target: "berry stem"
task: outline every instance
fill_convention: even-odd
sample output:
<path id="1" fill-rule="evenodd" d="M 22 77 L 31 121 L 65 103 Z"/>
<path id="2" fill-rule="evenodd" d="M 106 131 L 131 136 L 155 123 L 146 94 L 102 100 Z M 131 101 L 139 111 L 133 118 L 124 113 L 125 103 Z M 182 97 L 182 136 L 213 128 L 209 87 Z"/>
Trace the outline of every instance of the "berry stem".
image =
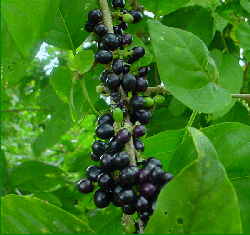
<path id="1" fill-rule="evenodd" d="M 108 29 L 109 34 L 110 33 L 114 33 L 113 28 L 112 18 L 110 9 L 109 8 L 107 0 L 99 0 L 100 7 L 102 12 L 103 16 L 104 23 Z"/>
<path id="2" fill-rule="evenodd" d="M 187 127 L 191 127 L 193 123 L 193 120 L 194 122 L 196 115 L 199 113 L 197 111 L 193 111 L 189 121 L 187 125 Z"/>

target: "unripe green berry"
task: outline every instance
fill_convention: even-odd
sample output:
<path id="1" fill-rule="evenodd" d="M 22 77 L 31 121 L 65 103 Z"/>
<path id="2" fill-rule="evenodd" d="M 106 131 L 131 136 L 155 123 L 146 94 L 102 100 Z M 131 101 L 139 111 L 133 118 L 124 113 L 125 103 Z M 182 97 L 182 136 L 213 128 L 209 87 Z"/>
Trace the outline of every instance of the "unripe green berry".
<path id="1" fill-rule="evenodd" d="M 122 16 L 124 22 L 127 23 L 132 23 L 134 21 L 134 17 L 129 13 L 127 13 Z"/>
<path id="2" fill-rule="evenodd" d="M 115 108 L 113 111 L 113 119 L 117 122 L 121 122 L 123 119 L 123 111 L 119 108 Z"/>
<path id="3" fill-rule="evenodd" d="M 162 95 L 157 95 L 153 98 L 155 103 L 156 104 L 160 104 L 164 103 L 165 99 Z"/>
<path id="4" fill-rule="evenodd" d="M 136 232 L 136 227 L 134 223 L 129 221 L 127 223 L 126 221 L 123 225 L 123 229 L 126 234 L 132 234 Z"/>
<path id="5" fill-rule="evenodd" d="M 145 107 L 150 107 L 154 105 L 154 99 L 153 99 L 149 97 L 145 97 Z"/>

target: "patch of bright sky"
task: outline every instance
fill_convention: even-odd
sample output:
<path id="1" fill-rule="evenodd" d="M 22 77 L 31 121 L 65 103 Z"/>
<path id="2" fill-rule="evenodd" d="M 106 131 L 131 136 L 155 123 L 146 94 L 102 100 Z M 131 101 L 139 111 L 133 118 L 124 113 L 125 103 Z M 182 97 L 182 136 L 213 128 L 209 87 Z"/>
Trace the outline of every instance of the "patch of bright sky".
<path id="1" fill-rule="evenodd" d="M 43 42 L 36 56 L 36 58 L 40 59 L 41 61 L 44 60 L 48 59 L 51 55 L 46 51 L 46 47 L 49 45 L 47 43 Z M 47 75 L 49 75 L 53 69 L 53 68 L 58 66 L 59 65 L 59 61 L 57 57 L 53 59 L 52 59 L 49 64 L 44 67 L 45 70 Z M 59 55 L 59 52 L 58 53 Z"/>
<path id="2" fill-rule="evenodd" d="M 144 14 L 151 18 L 154 18 L 155 17 L 154 13 L 146 11 L 143 11 Z"/>

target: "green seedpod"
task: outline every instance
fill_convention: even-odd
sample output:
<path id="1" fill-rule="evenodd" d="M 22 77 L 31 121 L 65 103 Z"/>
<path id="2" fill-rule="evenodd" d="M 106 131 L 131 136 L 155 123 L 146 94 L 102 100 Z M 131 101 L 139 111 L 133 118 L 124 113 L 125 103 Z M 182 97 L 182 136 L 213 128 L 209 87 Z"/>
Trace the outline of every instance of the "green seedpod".
<path id="1" fill-rule="evenodd" d="M 153 99 L 149 97 L 145 97 L 145 107 L 149 107 L 153 106 L 155 102 L 154 99 Z"/>
<path id="2" fill-rule="evenodd" d="M 162 95 L 157 95 L 153 98 L 155 103 L 156 104 L 160 104 L 164 103 L 165 99 Z"/>
<path id="3" fill-rule="evenodd" d="M 134 222 L 130 221 L 126 222 L 123 224 L 123 229 L 126 234 L 132 234 L 136 232 L 136 227 Z"/>
<path id="4" fill-rule="evenodd" d="M 118 122 L 121 122 L 123 119 L 123 111 L 119 108 L 115 108 L 113 111 L 113 119 Z"/>
<path id="5" fill-rule="evenodd" d="M 122 16 L 124 22 L 127 23 L 132 23 L 134 21 L 134 17 L 129 13 L 127 13 Z"/>

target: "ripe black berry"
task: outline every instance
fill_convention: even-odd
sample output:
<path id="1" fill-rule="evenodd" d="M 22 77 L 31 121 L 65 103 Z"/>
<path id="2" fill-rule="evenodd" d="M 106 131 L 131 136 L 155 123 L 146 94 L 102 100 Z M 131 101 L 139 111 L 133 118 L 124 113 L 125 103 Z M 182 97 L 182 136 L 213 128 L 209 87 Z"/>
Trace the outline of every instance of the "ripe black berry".
<path id="1" fill-rule="evenodd" d="M 113 90 L 118 90 L 118 89 L 120 86 L 121 80 L 120 82 L 120 77 L 114 74 L 110 74 L 112 75 L 109 75 L 106 81 L 107 86 L 109 89 L 115 91 Z"/>
<path id="2" fill-rule="evenodd" d="M 107 124 L 112 125 L 114 124 L 114 120 L 112 115 L 107 113 L 102 115 L 98 118 L 97 123 L 98 121 L 98 125 L 102 125 Z"/>
<path id="3" fill-rule="evenodd" d="M 136 137 L 141 137 L 145 135 L 146 131 L 146 130 L 145 126 L 141 125 L 136 125 L 133 129 L 133 135 Z"/>
<path id="4" fill-rule="evenodd" d="M 144 56 L 145 54 L 145 49 L 142 47 L 135 47 L 132 49 L 133 51 L 132 57 L 134 58 L 138 58 L 138 59 Z"/>
<path id="5" fill-rule="evenodd" d="M 137 80 L 137 84 L 135 90 L 137 92 L 142 92 L 142 93 L 146 92 L 146 91 L 148 87 L 148 83 L 147 79 L 146 79 L 143 77 L 138 77 Z"/>
<path id="6" fill-rule="evenodd" d="M 89 22 L 94 23 L 92 24 L 96 24 L 101 21 L 102 21 L 102 13 L 100 9 L 92 9 L 94 10 L 90 10 L 88 14 L 88 18 Z"/>
<path id="7" fill-rule="evenodd" d="M 133 91 L 135 89 L 136 85 L 136 78 L 130 73 L 126 73 L 128 74 L 124 74 L 122 77 L 122 84 L 121 84 L 123 89 L 125 90 L 123 91 Z"/>
<path id="8" fill-rule="evenodd" d="M 97 180 L 98 184 L 100 187 L 100 188 L 108 190 L 112 189 L 114 185 L 114 180 L 112 176 L 110 174 L 106 173 L 102 173 L 98 176 Z"/>
<path id="9" fill-rule="evenodd" d="M 131 34 L 127 33 L 123 35 L 122 38 L 122 45 L 131 45 L 133 40 L 133 38 Z"/>
<path id="10" fill-rule="evenodd" d="M 94 56 L 95 60 L 101 64 L 107 64 L 111 62 L 113 58 L 113 56 L 111 52 L 106 50 L 98 50 L 95 54 Z"/>
<path id="11" fill-rule="evenodd" d="M 109 192 L 105 190 L 99 189 L 97 190 L 96 191 L 94 195 L 94 201 L 95 205 L 99 208 L 104 208 L 108 206 L 110 204 L 111 200 L 111 196 Z"/>
<path id="12" fill-rule="evenodd" d="M 114 195 L 118 196 L 119 194 L 123 189 L 122 185 L 119 183 L 115 183 L 115 185 L 113 191 L 112 191 Z"/>
<path id="13" fill-rule="evenodd" d="M 124 128 L 120 130 L 119 130 L 116 136 L 117 136 L 117 138 L 119 142 L 124 144 L 128 143 L 131 137 L 131 133 L 128 129 Z"/>
<path id="14" fill-rule="evenodd" d="M 120 192 L 118 196 L 118 198 L 120 202 L 122 205 L 126 205 L 131 204 L 136 202 L 137 198 L 137 196 L 134 190 L 132 189 L 128 189 L 130 188 L 126 189 L 125 189 Z"/>
<path id="15" fill-rule="evenodd" d="M 169 172 L 165 172 L 165 181 L 168 182 L 173 179 L 173 175 L 170 173 Z"/>
<path id="16" fill-rule="evenodd" d="M 149 162 L 145 164 L 144 164 L 142 168 L 143 169 L 147 170 L 151 172 L 156 166 L 155 164 Z"/>
<path id="17" fill-rule="evenodd" d="M 91 23 L 88 21 L 86 21 L 85 24 L 85 30 L 90 33 L 94 31 L 95 25 L 96 24 Z"/>
<path id="18" fill-rule="evenodd" d="M 122 208 L 123 213 L 127 215 L 132 215 L 136 212 L 136 208 L 134 204 L 130 204 L 128 205 L 123 205 Z"/>
<path id="19" fill-rule="evenodd" d="M 103 172 L 113 172 L 115 169 L 113 164 L 114 160 L 114 156 L 111 154 L 106 153 L 102 155 L 100 159 L 100 166 Z"/>
<path id="20" fill-rule="evenodd" d="M 147 66 L 143 66 L 145 67 L 140 67 L 138 70 L 138 74 L 140 77 L 144 77 L 148 75 L 148 73 L 150 70 L 151 69 Z"/>
<path id="21" fill-rule="evenodd" d="M 150 204 L 148 200 L 144 197 L 140 195 L 140 197 L 139 195 L 136 203 L 136 207 L 139 212 L 144 212 L 148 210 Z"/>
<path id="22" fill-rule="evenodd" d="M 130 157 L 128 153 L 124 152 L 119 152 L 115 154 L 114 159 L 114 165 L 116 169 L 121 170 L 129 166 L 130 164 Z"/>
<path id="23" fill-rule="evenodd" d="M 106 33 L 107 35 L 108 29 L 105 24 L 101 23 L 99 23 L 99 24 L 95 26 L 94 30 L 95 34 L 96 34 L 100 36 L 104 36 Z"/>
<path id="24" fill-rule="evenodd" d="M 148 111 L 144 109 L 140 109 L 142 110 L 137 111 L 135 114 L 137 118 L 142 125 L 144 125 L 148 124 L 151 118 L 151 113 Z"/>
<path id="25" fill-rule="evenodd" d="M 102 141 L 98 140 L 94 141 L 92 144 L 92 148 L 93 152 L 95 155 L 100 157 L 107 149 L 108 145 L 107 147 L 107 144 Z"/>
<path id="26" fill-rule="evenodd" d="M 123 31 L 121 27 L 119 25 L 115 25 L 113 28 L 115 36 L 116 35 L 123 35 Z"/>
<path id="27" fill-rule="evenodd" d="M 95 182 L 97 182 L 97 179 L 98 177 L 102 172 L 100 168 L 100 167 L 93 165 L 94 166 L 89 166 L 86 171 L 86 174 L 88 178 L 89 179 Z"/>
<path id="28" fill-rule="evenodd" d="M 100 78 L 100 79 L 104 84 L 106 82 L 107 78 L 107 77 L 109 74 L 113 74 L 113 71 L 111 70 L 105 70 L 101 73 Z"/>
<path id="29" fill-rule="evenodd" d="M 149 212 L 145 211 L 147 212 L 140 213 L 139 216 L 140 220 L 144 222 L 144 223 L 148 221 L 150 216 Z"/>
<path id="30" fill-rule="evenodd" d="M 121 59 L 116 59 L 118 60 L 114 60 L 112 65 L 112 69 L 115 74 L 120 75 L 122 73 L 123 73 L 125 65 L 123 60 Z"/>
<path id="31" fill-rule="evenodd" d="M 152 157 L 149 158 L 145 161 L 148 163 L 149 163 L 153 164 L 158 167 L 162 167 L 162 164 L 160 160 L 156 158 Z"/>
<path id="32" fill-rule="evenodd" d="M 123 30 L 126 30 L 128 28 L 128 24 L 123 21 L 121 21 L 119 25 Z"/>
<path id="33" fill-rule="evenodd" d="M 98 125 L 95 130 L 95 132 L 98 138 L 103 139 L 109 139 L 114 136 L 115 132 L 113 126 L 108 124 L 103 124 L 105 125 Z"/>
<path id="34" fill-rule="evenodd" d="M 118 141 L 118 140 L 116 136 L 115 136 L 111 138 L 109 142 L 108 147 L 109 151 L 114 154 L 118 152 L 121 152 L 123 150 L 124 146 L 124 144 Z"/>
<path id="35" fill-rule="evenodd" d="M 130 10 L 129 13 L 133 16 L 134 20 L 132 23 L 137 23 L 141 21 L 143 17 L 143 14 L 137 10 Z"/>
<path id="36" fill-rule="evenodd" d="M 144 152 L 144 146 L 145 148 L 143 141 L 137 138 L 134 138 L 133 140 L 135 149 L 139 151 Z"/>
<path id="37" fill-rule="evenodd" d="M 124 8 L 125 6 L 125 0 L 112 0 L 112 5 L 115 10 L 118 8 Z"/>
<path id="38" fill-rule="evenodd" d="M 160 183 L 165 182 L 165 173 L 161 167 L 155 167 L 151 172 L 151 178 L 152 182 L 156 184 Z"/>
<path id="39" fill-rule="evenodd" d="M 103 38 L 103 40 L 105 47 L 106 47 L 110 50 L 114 50 L 118 48 L 119 46 L 119 41 L 118 37 L 115 34 L 110 33 L 106 34 Z"/>
<path id="40" fill-rule="evenodd" d="M 133 96 L 130 100 L 130 104 L 134 111 L 144 108 L 145 102 L 145 101 L 144 97 L 140 96 L 135 96 L 137 95 Z"/>
<path id="41" fill-rule="evenodd" d="M 100 159 L 100 157 L 99 157 L 92 152 L 91 153 L 91 158 L 93 161 L 97 161 L 97 163 Z"/>
<path id="42" fill-rule="evenodd" d="M 136 184 L 137 182 L 138 184 L 139 176 L 139 169 L 135 166 L 130 166 L 126 168 L 121 171 L 119 177 L 121 184 L 127 186 L 132 186 Z"/>
<path id="43" fill-rule="evenodd" d="M 140 189 L 140 191 L 141 195 L 146 197 L 149 198 L 154 197 L 156 192 L 156 186 L 152 183 L 146 183 L 142 185 Z"/>
<path id="44" fill-rule="evenodd" d="M 82 193 L 87 194 L 93 191 L 94 189 L 94 188 L 93 184 L 91 180 L 84 179 L 82 180 L 78 183 L 78 191 Z"/>
<path id="45" fill-rule="evenodd" d="M 140 169 L 139 172 L 139 182 L 140 184 L 144 184 L 150 181 L 150 170 L 146 169 Z"/>
<path id="46" fill-rule="evenodd" d="M 130 66 L 129 65 L 125 65 L 123 70 L 123 74 L 129 73 L 130 69 Z"/>

